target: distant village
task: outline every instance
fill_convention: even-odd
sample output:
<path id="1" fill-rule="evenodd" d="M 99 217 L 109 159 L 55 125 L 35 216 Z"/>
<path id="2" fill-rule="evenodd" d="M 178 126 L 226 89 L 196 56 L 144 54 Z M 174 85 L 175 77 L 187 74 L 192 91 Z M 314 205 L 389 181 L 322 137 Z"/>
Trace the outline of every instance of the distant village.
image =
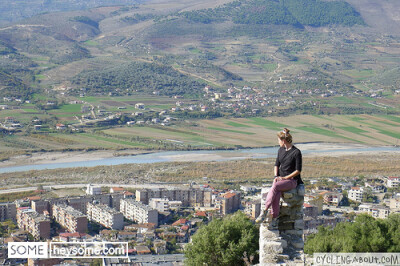
<path id="1" fill-rule="evenodd" d="M 75 122 L 69 125 L 58 123 L 54 125 L 46 125 L 39 119 L 33 120 L 27 125 L 23 125 L 13 117 L 7 117 L 4 121 L 0 121 L 0 127 L 11 132 L 19 130 L 24 127 L 28 127 L 34 130 L 39 131 L 50 126 L 50 129 L 79 131 L 81 128 L 90 127 L 96 124 L 116 124 L 124 115 L 124 123 L 129 126 L 135 125 L 152 124 L 167 126 L 182 117 L 186 117 L 192 113 L 208 113 L 208 116 L 213 117 L 215 112 L 226 113 L 243 117 L 275 114 L 284 109 L 311 109 L 320 108 L 318 99 L 334 96 L 361 96 L 371 98 L 369 104 L 383 110 L 389 107 L 374 100 L 382 97 L 383 89 L 377 89 L 366 92 L 359 90 L 342 92 L 326 84 L 324 88 L 287 90 L 275 89 L 263 90 L 246 86 L 239 88 L 233 86 L 224 90 L 216 89 L 206 85 L 202 90 L 204 96 L 199 100 L 184 100 L 182 96 L 177 95 L 172 97 L 176 100 L 175 106 L 165 110 L 157 111 L 147 107 L 144 103 L 138 102 L 134 104 L 136 112 L 126 112 L 127 107 L 123 105 L 117 107 L 118 111 L 111 111 L 103 106 L 96 106 L 81 100 L 73 100 L 63 104 L 82 104 L 81 115 L 75 115 Z M 13 109 L 19 109 L 25 104 L 32 104 L 30 100 L 24 100 L 13 97 L 4 97 L 0 106 L 0 110 Z M 50 100 L 39 104 L 39 108 L 46 109 L 58 108 L 59 102 Z M 281 78 L 274 83 L 283 84 L 290 81 Z M 62 98 L 68 95 L 69 88 L 64 88 L 66 92 L 62 92 Z M 311 77 L 298 77 L 299 80 L 314 79 Z M 80 97 L 87 96 L 83 88 Z M 159 95 L 159 91 L 154 91 L 153 95 Z M 316 97 L 312 102 L 308 96 Z M 399 94 L 400 90 L 396 90 L 394 94 Z M 118 96 L 111 92 L 109 96 Z"/>
<path id="2" fill-rule="evenodd" d="M 248 186 L 241 186 L 239 190 L 217 189 L 206 183 L 202 185 L 194 184 L 185 186 L 164 188 L 146 188 L 130 191 L 126 188 L 115 186 L 106 191 L 102 186 L 87 184 L 84 196 L 71 196 L 56 198 L 41 198 L 43 190 L 38 190 L 36 196 L 19 199 L 13 202 L 0 202 L 0 217 L 3 235 L 0 239 L 0 261 L 1 265 L 24 263 L 31 265 L 55 265 L 67 262 L 74 263 L 74 259 L 7 259 L 7 242 L 41 241 L 70 242 L 100 242 L 105 241 L 128 242 L 129 257 L 125 259 L 103 258 L 103 265 L 113 265 L 113 263 L 134 262 L 140 265 L 171 263 L 170 265 L 183 265 L 184 258 L 183 251 L 186 244 L 190 242 L 193 235 L 201 226 L 213 220 L 241 210 L 253 220 L 257 219 L 261 209 L 261 188 L 267 189 L 271 184 L 262 187 Z M 304 215 L 304 238 L 317 231 L 320 225 L 334 227 L 338 222 L 351 221 L 357 214 L 366 213 L 385 220 L 391 212 L 400 212 L 400 193 L 394 193 L 400 188 L 400 177 L 384 177 L 380 178 L 364 178 L 358 181 L 341 178 L 329 178 L 326 186 L 317 180 L 309 180 L 311 189 L 306 190 L 303 207 Z"/>

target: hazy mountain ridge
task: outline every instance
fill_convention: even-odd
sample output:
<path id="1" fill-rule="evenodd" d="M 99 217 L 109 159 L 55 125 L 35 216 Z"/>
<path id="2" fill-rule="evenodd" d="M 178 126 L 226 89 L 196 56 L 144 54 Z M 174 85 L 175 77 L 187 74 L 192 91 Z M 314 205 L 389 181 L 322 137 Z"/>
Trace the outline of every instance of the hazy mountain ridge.
<path id="1" fill-rule="evenodd" d="M 19 21 L 23 19 L 32 17 L 39 14 L 49 12 L 71 11 L 78 10 L 84 10 L 96 7 L 102 6 L 125 5 L 133 5 L 141 2 L 141 0 L 92 0 L 88 1 L 72 0 L 31 0 L 25 1 L 3 0 L 0 9 L 0 24 L 7 24 L 13 22 Z"/>

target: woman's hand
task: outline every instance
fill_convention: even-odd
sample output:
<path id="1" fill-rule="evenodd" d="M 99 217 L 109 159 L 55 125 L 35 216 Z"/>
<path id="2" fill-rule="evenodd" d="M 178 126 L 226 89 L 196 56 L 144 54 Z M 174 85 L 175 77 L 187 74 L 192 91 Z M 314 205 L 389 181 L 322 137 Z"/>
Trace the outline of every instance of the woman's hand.
<path id="1" fill-rule="evenodd" d="M 281 181 L 291 179 L 291 178 L 284 177 L 280 176 L 279 176 L 274 179 L 274 183 L 278 181 Z"/>

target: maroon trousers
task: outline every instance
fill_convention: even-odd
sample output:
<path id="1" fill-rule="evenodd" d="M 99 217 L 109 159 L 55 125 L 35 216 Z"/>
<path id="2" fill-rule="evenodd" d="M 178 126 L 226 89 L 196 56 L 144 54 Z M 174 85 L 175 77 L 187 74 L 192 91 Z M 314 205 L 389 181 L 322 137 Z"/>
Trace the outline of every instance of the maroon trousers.
<path id="1" fill-rule="evenodd" d="M 293 179 L 289 179 L 285 180 L 274 182 L 270 190 L 267 195 L 266 202 L 266 210 L 268 210 L 271 206 L 271 213 L 273 217 L 274 218 L 275 218 L 279 215 L 280 207 L 279 205 L 282 192 L 290 190 L 296 187 L 297 185 L 297 181 Z"/>

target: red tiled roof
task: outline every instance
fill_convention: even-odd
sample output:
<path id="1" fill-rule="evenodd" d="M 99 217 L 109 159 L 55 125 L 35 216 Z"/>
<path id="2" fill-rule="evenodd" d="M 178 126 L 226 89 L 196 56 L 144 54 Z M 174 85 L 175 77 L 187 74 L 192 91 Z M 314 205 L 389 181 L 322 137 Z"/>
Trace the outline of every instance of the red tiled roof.
<path id="1" fill-rule="evenodd" d="M 389 180 L 398 179 L 400 178 L 400 177 L 388 177 Z"/>
<path id="2" fill-rule="evenodd" d="M 137 253 L 140 254 L 147 254 L 151 253 L 150 249 L 146 246 L 136 246 L 135 248 Z"/>
<path id="3" fill-rule="evenodd" d="M 42 198 L 39 196 L 31 196 L 33 197 L 27 197 L 27 199 L 31 200 L 29 201 L 39 200 Z"/>
<path id="4" fill-rule="evenodd" d="M 228 192 L 226 193 L 221 197 L 227 198 L 231 198 L 237 195 L 234 193 Z"/>
<path id="5" fill-rule="evenodd" d="M 195 216 L 207 217 L 207 216 L 206 212 L 202 211 L 199 211 L 195 213 Z"/>
<path id="6" fill-rule="evenodd" d="M 184 231 L 187 231 L 189 228 L 189 226 L 185 225 L 180 228 Z"/>
<path id="7" fill-rule="evenodd" d="M 112 187 L 112 189 L 114 192 L 119 191 L 124 191 L 124 188 L 118 187 Z"/>
<path id="8" fill-rule="evenodd" d="M 125 191 L 124 194 L 125 195 L 131 196 L 135 194 L 134 193 L 127 191 Z"/>
<path id="9" fill-rule="evenodd" d="M 360 190 L 360 187 L 351 187 L 352 190 Z"/>
<path id="10" fill-rule="evenodd" d="M 307 208 L 312 207 L 314 206 L 307 203 L 304 203 L 303 206 Z"/>
<path id="11" fill-rule="evenodd" d="M 187 219 L 179 219 L 179 220 L 175 222 L 171 225 L 176 226 L 183 224 L 186 224 L 187 223 Z"/>

